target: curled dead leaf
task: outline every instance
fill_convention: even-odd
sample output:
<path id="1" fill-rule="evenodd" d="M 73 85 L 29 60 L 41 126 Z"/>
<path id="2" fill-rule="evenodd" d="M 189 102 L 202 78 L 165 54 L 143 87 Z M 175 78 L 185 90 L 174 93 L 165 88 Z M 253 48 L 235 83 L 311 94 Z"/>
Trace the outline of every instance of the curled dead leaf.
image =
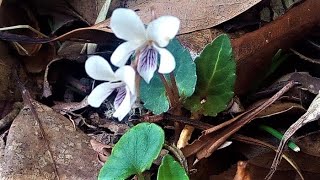
<path id="1" fill-rule="evenodd" d="M 119 7 L 124 7 L 132 9 L 136 11 L 146 25 L 153 19 L 152 13 L 154 12 L 156 16 L 171 15 L 178 17 L 181 21 L 181 26 L 179 31 L 181 35 L 182 34 L 209 28 L 215 26 L 235 17 L 261 1 L 262 0 L 236 0 L 238 1 L 230 0 L 226 1 L 214 0 L 202 0 L 200 4 L 198 1 L 180 0 L 181 1 L 160 0 L 142 0 L 130 1 L 126 0 L 125 2 L 121 1 L 117 1 L 113 3 L 111 9 Z"/>

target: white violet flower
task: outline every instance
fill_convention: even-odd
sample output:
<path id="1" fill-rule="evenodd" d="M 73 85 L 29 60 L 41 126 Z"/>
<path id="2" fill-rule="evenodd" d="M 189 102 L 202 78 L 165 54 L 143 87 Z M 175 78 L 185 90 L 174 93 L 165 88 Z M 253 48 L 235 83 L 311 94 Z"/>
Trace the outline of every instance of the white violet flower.
<path id="1" fill-rule="evenodd" d="M 109 81 L 100 84 L 94 88 L 88 97 L 88 104 L 94 107 L 99 107 L 103 102 L 112 92 L 116 90 L 117 94 L 114 101 L 114 106 L 116 110 L 113 115 L 113 116 L 117 118 L 121 121 L 129 112 L 136 99 L 135 92 L 135 73 L 134 69 L 130 66 L 123 66 L 118 69 L 114 72 L 111 67 L 109 63 L 102 57 L 98 56 L 92 56 L 87 59 L 85 65 L 85 69 L 88 75 L 92 78 L 96 80 L 105 81 Z"/>
<path id="2" fill-rule="evenodd" d="M 173 16 L 162 16 L 150 22 L 146 29 L 139 16 L 132 10 L 123 8 L 114 9 L 111 19 L 110 26 L 115 35 L 119 38 L 127 41 L 118 46 L 111 56 L 111 61 L 115 66 L 120 67 L 126 64 L 131 55 L 134 53 L 138 56 L 137 70 L 141 77 L 148 83 L 149 83 L 154 73 L 157 68 L 158 54 L 160 55 L 160 63 L 158 72 L 163 74 L 172 72 L 174 69 L 176 64 L 173 55 L 168 50 L 164 48 L 168 45 L 170 40 L 174 38 L 178 32 L 180 24 L 180 20 Z"/>

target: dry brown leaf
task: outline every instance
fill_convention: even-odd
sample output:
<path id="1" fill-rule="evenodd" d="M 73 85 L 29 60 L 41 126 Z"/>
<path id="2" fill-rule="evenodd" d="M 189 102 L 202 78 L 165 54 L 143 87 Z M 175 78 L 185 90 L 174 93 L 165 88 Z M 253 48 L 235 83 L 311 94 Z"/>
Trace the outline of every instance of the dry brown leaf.
<path id="1" fill-rule="evenodd" d="M 163 0 L 138 0 L 132 1 L 127 0 L 123 1 L 117 1 L 112 4 L 113 8 L 120 7 L 124 7 L 136 10 L 138 14 L 146 25 L 152 20 L 152 10 L 155 12 L 156 16 L 171 15 L 178 17 L 181 21 L 181 27 L 178 33 L 182 34 L 209 28 L 215 26 L 235 17 L 236 16 L 242 13 L 262 0 L 202 0 L 200 4 L 199 1 L 181 0 L 177 1 Z"/>
<path id="2" fill-rule="evenodd" d="M 30 108 L 25 107 L 15 119 L 9 131 L 3 157 L 1 157 L 0 172 L 0 179 L 55 179 L 56 177 L 54 167 L 54 163 L 56 164 L 58 174 L 61 179 L 95 179 L 101 167 L 97 161 L 95 152 L 90 145 L 90 138 L 80 131 L 75 131 L 70 121 L 61 115 L 55 112 L 47 106 L 35 102 L 33 103 L 45 132 L 46 139 L 41 138 L 40 134 L 39 125 L 31 112 Z M 44 142 L 48 138 L 50 148 L 54 159 L 54 161 L 50 158 L 49 152 Z"/>
<path id="3" fill-rule="evenodd" d="M 105 1 L 106 0 L 90 0 L 92 1 L 84 0 L 66 0 L 72 7 L 74 9 L 91 25 L 95 24 L 95 22 L 102 7 Z"/>
<path id="4" fill-rule="evenodd" d="M 22 2 L 18 2 L 18 3 L 6 1 L 1 7 L 0 10 L 0 26 L 2 27 L 6 27 L 18 25 L 28 25 L 35 29 L 35 30 L 40 31 L 40 29 L 37 20 L 35 16 L 28 6 L 24 3 Z M 24 55 L 31 56 L 38 52 L 40 49 L 42 45 L 41 44 L 37 44 L 19 43 L 13 42 L 10 44 L 12 44 L 20 55 Z M 25 35 L 31 37 L 37 38 L 41 37 L 40 35 L 28 29 L 17 29 L 9 31 L 18 34 Z"/>
<path id="5" fill-rule="evenodd" d="M 29 0 L 28 3 L 36 10 L 39 15 L 49 17 L 52 22 L 51 27 L 52 34 L 54 34 L 62 27 L 71 23 L 78 22 L 87 22 L 76 12 L 74 10 L 65 0 L 45 0 L 47 1 L 39 0 Z M 86 8 L 86 4 L 82 4 L 84 8 L 85 6 Z M 90 2 L 92 1 L 88 1 L 88 3 Z"/>

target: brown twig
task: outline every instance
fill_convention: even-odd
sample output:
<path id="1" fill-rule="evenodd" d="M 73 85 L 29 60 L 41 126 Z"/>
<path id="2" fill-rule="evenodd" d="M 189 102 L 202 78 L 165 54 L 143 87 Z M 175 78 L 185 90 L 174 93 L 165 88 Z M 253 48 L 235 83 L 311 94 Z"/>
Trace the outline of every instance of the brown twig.
<path id="1" fill-rule="evenodd" d="M 272 164 L 270 171 L 266 177 L 265 179 L 271 179 L 271 178 L 276 170 L 278 165 L 280 164 L 283 150 L 285 146 L 293 134 L 299 129 L 306 124 L 310 122 L 318 120 L 320 117 L 320 91 L 319 93 L 315 98 L 309 107 L 306 113 L 299 118 L 295 123 L 291 125 L 287 131 L 285 133 L 278 147 L 276 156 L 275 157 Z"/>
<path id="2" fill-rule="evenodd" d="M 219 138 L 216 142 L 211 145 L 207 151 L 209 152 L 213 152 L 215 150 L 227 140 L 227 138 L 237 131 L 246 124 L 250 122 L 262 111 L 269 106 L 278 99 L 286 92 L 295 85 L 293 81 L 291 81 L 285 86 L 277 93 L 268 100 L 262 104 L 262 105 L 255 109 L 250 113 L 246 115 L 239 121 L 234 124 L 234 126 L 231 126 L 221 133 L 221 137 L 218 136 L 217 138 Z M 205 154 L 200 155 L 201 156 Z M 204 156 L 207 157 L 207 155 Z"/>
<path id="3" fill-rule="evenodd" d="M 39 125 L 40 133 L 41 138 L 44 139 L 44 142 L 49 153 L 49 155 L 52 160 L 53 168 L 55 173 L 58 180 L 60 179 L 57 168 L 55 160 L 53 156 L 53 154 L 49 144 L 49 142 L 44 131 L 43 125 L 42 124 L 36 111 L 32 101 L 34 101 L 33 100 L 29 92 L 25 87 L 20 80 L 16 71 L 13 74 L 14 78 L 17 83 L 19 89 L 20 89 L 24 104 L 30 108 L 31 112 L 38 124 Z"/>
<path id="4" fill-rule="evenodd" d="M 173 115 L 171 114 L 165 113 L 165 114 L 149 116 L 143 116 L 141 119 L 141 121 L 148 122 L 158 122 L 164 120 L 169 120 L 177 122 L 188 125 L 190 125 L 198 129 L 202 130 L 206 130 L 210 128 L 215 127 L 213 125 L 199 121 L 195 121 L 191 119 L 185 117 Z"/>
<path id="5" fill-rule="evenodd" d="M 164 146 L 164 148 L 168 150 L 178 159 L 180 163 L 184 168 L 187 173 L 189 169 L 188 170 L 188 166 L 187 161 L 183 154 L 181 150 L 174 145 L 170 145 L 165 143 Z"/>
<path id="6" fill-rule="evenodd" d="M 160 73 L 158 73 L 161 80 L 164 85 L 168 99 L 169 99 L 169 103 L 171 108 L 171 111 L 176 115 L 181 115 L 181 109 L 179 106 L 178 108 L 179 98 L 177 99 L 175 94 L 174 93 L 172 89 L 172 86 L 170 86 L 167 80 L 166 80 L 164 75 Z M 174 141 L 175 143 L 178 142 L 180 131 L 181 133 L 182 128 L 180 124 L 176 122 L 174 122 L 175 132 L 175 136 Z"/>
<path id="7" fill-rule="evenodd" d="M 277 93 L 269 99 L 263 103 L 263 104 L 242 117 L 237 121 L 232 124 L 228 127 L 217 134 L 214 135 L 210 134 L 205 135 L 200 138 L 198 143 L 194 143 L 189 146 L 185 147 L 182 151 L 183 151 L 186 157 L 188 157 L 196 153 L 198 160 L 205 158 L 209 156 L 219 147 L 233 134 L 239 130 L 242 127 L 253 120 L 256 116 L 259 113 L 270 105 L 280 97 L 292 87 L 296 84 L 292 81 L 291 81 L 285 86 Z M 206 141 L 200 141 L 202 140 L 200 139 L 204 140 Z"/>

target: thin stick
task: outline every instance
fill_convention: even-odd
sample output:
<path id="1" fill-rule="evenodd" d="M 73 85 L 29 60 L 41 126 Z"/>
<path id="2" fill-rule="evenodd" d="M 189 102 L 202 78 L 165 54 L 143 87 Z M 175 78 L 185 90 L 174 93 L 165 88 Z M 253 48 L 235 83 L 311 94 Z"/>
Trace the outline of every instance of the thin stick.
<path id="1" fill-rule="evenodd" d="M 158 122 L 166 119 L 181 123 L 188 125 L 194 126 L 196 128 L 200 130 L 205 130 L 214 127 L 213 125 L 199 121 L 195 121 L 191 119 L 185 117 L 173 115 L 165 113 L 165 114 L 150 116 L 144 116 L 142 117 L 142 121 L 149 122 Z"/>
<path id="2" fill-rule="evenodd" d="M 320 91 L 309 107 L 306 113 L 299 118 L 295 123 L 291 125 L 285 133 L 278 147 L 276 156 L 275 157 L 273 161 L 272 165 L 268 174 L 265 178 L 266 179 L 271 179 L 276 170 L 278 165 L 280 164 L 283 150 L 286 144 L 289 140 L 292 135 L 299 129 L 306 124 L 310 122 L 318 120 L 320 117 Z"/>
<path id="3" fill-rule="evenodd" d="M 263 103 L 263 104 L 242 117 L 239 121 L 234 122 L 231 126 L 227 128 L 217 135 L 213 137 L 213 138 L 210 143 L 206 144 L 202 147 L 198 147 L 199 151 L 200 150 L 197 154 L 197 158 L 200 159 L 206 157 L 210 154 L 211 154 L 227 140 L 230 136 L 236 132 L 242 127 L 252 121 L 259 113 L 278 99 L 286 92 L 295 85 L 294 81 L 290 81 L 287 85 L 285 85 L 282 89 L 269 99 Z M 186 158 L 193 154 L 185 154 Z M 203 148 L 207 149 L 205 150 L 201 149 Z"/>
<path id="4" fill-rule="evenodd" d="M 14 30 L 17 29 L 28 29 L 35 33 L 41 37 L 45 37 L 47 38 L 49 37 L 45 35 L 39 31 L 35 29 L 29 25 L 15 25 L 17 26 L 12 26 L 0 28 L 0 31 Z"/>
<path id="5" fill-rule="evenodd" d="M 52 159 L 53 167 L 55 173 L 58 180 L 60 180 L 60 179 L 57 168 L 56 163 L 54 159 L 52 151 L 50 147 L 49 142 L 44 131 L 44 129 L 42 124 L 40 120 L 32 102 L 32 98 L 29 92 L 25 87 L 20 80 L 16 71 L 13 74 L 16 81 L 20 90 L 22 95 L 23 101 L 25 104 L 25 105 L 29 106 L 30 109 L 32 114 L 39 125 L 40 133 L 41 138 L 44 139 L 44 142 L 47 149 L 49 153 L 50 158 Z"/>

